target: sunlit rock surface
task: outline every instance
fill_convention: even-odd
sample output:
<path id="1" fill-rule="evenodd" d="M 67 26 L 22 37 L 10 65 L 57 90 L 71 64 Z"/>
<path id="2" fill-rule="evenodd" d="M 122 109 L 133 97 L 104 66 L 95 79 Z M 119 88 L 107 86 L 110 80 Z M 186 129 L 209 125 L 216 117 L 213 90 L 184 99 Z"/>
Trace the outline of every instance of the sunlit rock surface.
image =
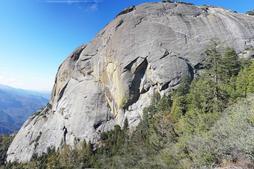
<path id="1" fill-rule="evenodd" d="M 193 78 L 196 71 L 200 68 L 205 56 L 204 52 L 212 41 L 218 41 L 221 45 L 234 48 L 241 57 L 253 57 L 254 35 L 254 16 L 234 13 L 224 9 L 211 7 L 199 7 L 185 4 L 169 3 L 146 3 L 135 7 L 131 7 L 123 11 L 96 36 L 90 43 L 79 48 L 65 60 L 59 68 L 56 78 L 51 100 L 47 107 L 39 114 L 28 119 L 16 136 L 8 151 L 8 161 L 17 161 L 22 162 L 30 160 L 33 154 L 41 154 L 49 148 L 60 148 L 64 143 L 64 137 L 66 137 L 66 144 L 73 145 L 84 140 L 96 143 L 99 139 L 100 133 L 111 129 L 117 124 L 122 125 L 127 117 L 130 127 L 134 128 L 141 120 L 143 108 L 150 104 L 151 97 L 156 91 L 162 95 L 176 87 L 183 76 L 189 76 Z M 68 132 L 64 135 L 64 126 Z"/>

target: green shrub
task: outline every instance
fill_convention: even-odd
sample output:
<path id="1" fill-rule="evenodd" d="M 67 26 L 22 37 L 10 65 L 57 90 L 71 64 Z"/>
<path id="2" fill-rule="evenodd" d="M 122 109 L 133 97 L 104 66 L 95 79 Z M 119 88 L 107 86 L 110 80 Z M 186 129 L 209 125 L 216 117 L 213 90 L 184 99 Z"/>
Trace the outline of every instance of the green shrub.
<path id="1" fill-rule="evenodd" d="M 250 11 L 247 11 L 246 14 L 250 15 L 254 15 L 254 10 Z"/>
<path id="2" fill-rule="evenodd" d="M 254 160 L 254 127 L 252 122 L 254 114 L 254 95 L 251 95 L 246 99 L 239 101 L 236 105 L 232 106 L 224 111 L 222 116 L 205 136 L 203 134 L 202 136 L 198 135 L 194 136 L 192 140 L 189 140 L 188 146 L 190 154 L 194 162 L 195 166 L 201 167 L 202 166 L 209 166 L 215 163 L 220 164 L 226 161 L 235 162 L 243 160 L 248 161 L 253 164 Z"/>
<path id="3" fill-rule="evenodd" d="M 13 139 L 13 137 L 9 136 L 0 136 L 0 166 L 3 166 L 5 164 L 7 152 L 8 148 L 10 144 Z"/>

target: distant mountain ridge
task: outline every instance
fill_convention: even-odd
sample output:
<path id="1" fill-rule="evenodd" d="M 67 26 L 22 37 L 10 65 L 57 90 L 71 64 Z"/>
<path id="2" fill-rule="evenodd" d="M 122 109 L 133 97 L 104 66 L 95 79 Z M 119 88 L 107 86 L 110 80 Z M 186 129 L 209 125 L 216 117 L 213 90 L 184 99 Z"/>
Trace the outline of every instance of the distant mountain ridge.
<path id="1" fill-rule="evenodd" d="M 42 91 L 26 90 L 26 89 L 17 88 L 6 85 L 0 84 L 0 90 L 11 91 L 13 91 L 18 94 L 28 94 L 38 96 L 45 97 L 43 98 L 49 99 L 50 97 L 51 92 L 50 94 L 50 92 Z"/>
<path id="2" fill-rule="evenodd" d="M 48 103 L 49 96 L 46 92 L 44 93 L 15 88 L 8 86 L 0 84 L 0 135 L 3 134 L 9 134 L 14 132 L 18 130 L 26 119 L 34 112 L 46 105 L 47 101 Z"/>

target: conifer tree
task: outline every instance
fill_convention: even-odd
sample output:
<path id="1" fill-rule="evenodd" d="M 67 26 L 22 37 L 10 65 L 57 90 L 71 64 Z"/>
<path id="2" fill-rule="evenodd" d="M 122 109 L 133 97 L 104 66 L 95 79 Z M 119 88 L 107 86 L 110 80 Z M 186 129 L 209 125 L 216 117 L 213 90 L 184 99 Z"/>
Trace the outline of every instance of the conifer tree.
<path id="1" fill-rule="evenodd" d="M 223 78 L 224 71 L 223 73 L 223 60 L 221 55 L 216 48 L 217 44 L 215 43 L 213 47 L 212 47 L 206 51 L 207 58 L 205 64 L 205 66 L 207 70 L 205 74 L 204 75 L 205 79 L 204 80 L 208 82 L 204 83 L 204 84 L 208 85 L 207 88 L 208 91 L 205 93 L 211 93 L 209 94 L 211 95 L 206 97 L 211 101 L 209 101 L 211 106 L 207 106 L 209 107 L 213 109 L 213 110 L 210 111 L 221 111 L 222 109 L 221 105 L 219 104 L 222 103 L 224 101 L 226 101 L 226 95 L 224 91 L 220 90 L 220 85 L 222 84 L 224 76 Z"/>
<path id="2" fill-rule="evenodd" d="M 241 66 L 236 53 L 233 48 L 226 48 L 224 55 L 222 57 L 222 61 L 221 66 L 222 72 L 221 72 L 224 80 L 228 80 L 227 82 L 229 82 L 229 80 L 231 77 L 235 76 L 239 73 L 240 69 Z"/>
<path id="3" fill-rule="evenodd" d="M 179 86 L 176 91 L 173 97 L 173 101 L 171 111 L 172 117 L 175 122 L 179 120 L 178 119 L 186 113 L 187 109 L 187 102 L 186 95 L 188 94 L 191 82 L 191 78 L 188 76 L 184 76 L 181 81 Z"/>

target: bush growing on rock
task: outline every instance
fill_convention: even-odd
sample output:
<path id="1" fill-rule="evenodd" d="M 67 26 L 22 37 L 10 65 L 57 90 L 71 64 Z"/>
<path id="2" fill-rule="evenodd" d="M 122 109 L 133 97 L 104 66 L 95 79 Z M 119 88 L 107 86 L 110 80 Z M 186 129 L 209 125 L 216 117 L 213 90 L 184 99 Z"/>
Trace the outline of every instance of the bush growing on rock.
<path id="1" fill-rule="evenodd" d="M 254 17 L 254 10 L 250 11 L 247 11 L 246 14 L 251 15 L 253 15 Z"/>
<path id="2" fill-rule="evenodd" d="M 161 2 L 166 3 L 172 3 L 176 1 L 174 0 L 161 0 Z"/>

